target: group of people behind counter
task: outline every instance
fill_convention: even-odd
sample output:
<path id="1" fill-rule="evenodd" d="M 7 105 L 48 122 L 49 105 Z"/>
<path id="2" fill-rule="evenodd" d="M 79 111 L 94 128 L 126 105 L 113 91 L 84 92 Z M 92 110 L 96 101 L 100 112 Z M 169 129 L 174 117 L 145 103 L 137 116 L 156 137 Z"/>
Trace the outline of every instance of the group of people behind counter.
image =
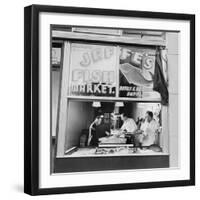
<path id="1" fill-rule="evenodd" d="M 127 143 L 130 144 L 134 144 L 134 146 L 144 147 L 145 146 L 147 147 L 156 144 L 157 137 L 159 130 L 159 123 L 154 119 L 153 114 L 151 111 L 147 111 L 145 115 L 145 119 L 139 120 L 138 119 L 137 124 L 133 119 L 128 117 L 127 113 L 122 113 L 120 116 L 123 123 L 117 135 L 117 137 L 123 137 L 127 138 Z M 102 123 L 103 119 L 103 116 L 97 116 L 89 128 L 89 133 L 87 145 L 92 146 L 98 146 L 99 140 L 99 138 L 105 137 L 110 135 L 110 127 L 104 123 Z"/>

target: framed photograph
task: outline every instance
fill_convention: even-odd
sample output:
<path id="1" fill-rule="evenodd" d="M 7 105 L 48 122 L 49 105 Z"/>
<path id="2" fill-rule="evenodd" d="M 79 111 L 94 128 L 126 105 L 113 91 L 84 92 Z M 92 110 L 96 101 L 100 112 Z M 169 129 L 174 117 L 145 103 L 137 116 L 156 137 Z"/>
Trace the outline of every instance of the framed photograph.
<path id="1" fill-rule="evenodd" d="M 191 14 L 182 14 L 86 8 L 36 5 L 25 7 L 24 29 L 25 41 L 24 49 L 25 73 L 25 79 L 24 158 L 24 192 L 33 195 L 117 190 L 195 185 L 195 16 Z"/>

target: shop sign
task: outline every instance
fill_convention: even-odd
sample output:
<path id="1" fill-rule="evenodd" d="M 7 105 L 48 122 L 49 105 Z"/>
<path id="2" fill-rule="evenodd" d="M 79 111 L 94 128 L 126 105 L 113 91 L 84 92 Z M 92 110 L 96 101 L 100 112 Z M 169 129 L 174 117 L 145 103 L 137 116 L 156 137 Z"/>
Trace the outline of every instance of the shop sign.
<path id="1" fill-rule="evenodd" d="M 119 96 L 122 97 L 142 98 L 146 97 L 150 98 L 154 97 L 158 97 L 158 93 L 154 91 L 153 90 L 153 80 L 155 65 L 155 49 L 142 48 L 138 47 L 121 47 L 120 50 L 120 61 L 119 72 L 120 70 L 119 77 L 120 82 L 119 89 Z"/>
<path id="2" fill-rule="evenodd" d="M 52 50 L 52 64 L 55 65 L 60 65 L 61 59 L 61 48 L 57 48 L 53 47 Z"/>
<path id="3" fill-rule="evenodd" d="M 116 65 L 117 61 L 116 47 L 112 46 L 82 44 L 72 43 L 71 45 L 70 68 L 69 94 L 77 96 L 77 95 L 86 96 L 115 96 L 116 90 L 116 69 L 117 69 Z"/>

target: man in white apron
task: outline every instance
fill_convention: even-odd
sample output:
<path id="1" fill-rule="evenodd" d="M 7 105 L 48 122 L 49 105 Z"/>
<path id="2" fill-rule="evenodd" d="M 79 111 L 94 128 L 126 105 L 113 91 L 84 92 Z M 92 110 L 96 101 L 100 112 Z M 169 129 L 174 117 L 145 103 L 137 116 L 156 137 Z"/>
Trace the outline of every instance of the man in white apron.
<path id="1" fill-rule="evenodd" d="M 149 146 L 155 144 L 156 138 L 156 134 L 157 134 L 159 129 L 159 125 L 157 121 L 154 119 L 153 118 L 153 113 L 151 111 L 147 111 L 146 113 L 145 122 L 142 124 L 140 130 L 141 128 L 142 133 L 140 139 L 141 144 L 142 142 L 142 146 Z"/>

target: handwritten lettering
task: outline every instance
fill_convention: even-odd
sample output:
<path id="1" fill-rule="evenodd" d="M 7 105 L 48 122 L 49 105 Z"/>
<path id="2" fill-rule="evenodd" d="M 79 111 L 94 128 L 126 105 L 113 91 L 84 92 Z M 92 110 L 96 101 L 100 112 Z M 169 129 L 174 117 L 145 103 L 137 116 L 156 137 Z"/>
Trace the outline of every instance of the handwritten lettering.
<path id="1" fill-rule="evenodd" d="M 115 72 L 113 71 L 109 71 L 91 70 L 85 70 L 77 69 L 72 71 L 72 81 L 74 82 L 81 81 L 83 83 L 92 83 L 90 82 L 97 83 L 102 83 L 111 84 L 115 82 Z"/>
<path id="2" fill-rule="evenodd" d="M 106 47 L 104 48 L 98 48 L 94 49 L 90 52 L 86 52 L 82 54 L 82 59 L 80 63 L 81 66 L 83 67 L 87 67 L 93 63 L 99 62 L 100 61 L 104 59 L 110 59 L 114 54 L 114 48 L 112 47 Z"/>

